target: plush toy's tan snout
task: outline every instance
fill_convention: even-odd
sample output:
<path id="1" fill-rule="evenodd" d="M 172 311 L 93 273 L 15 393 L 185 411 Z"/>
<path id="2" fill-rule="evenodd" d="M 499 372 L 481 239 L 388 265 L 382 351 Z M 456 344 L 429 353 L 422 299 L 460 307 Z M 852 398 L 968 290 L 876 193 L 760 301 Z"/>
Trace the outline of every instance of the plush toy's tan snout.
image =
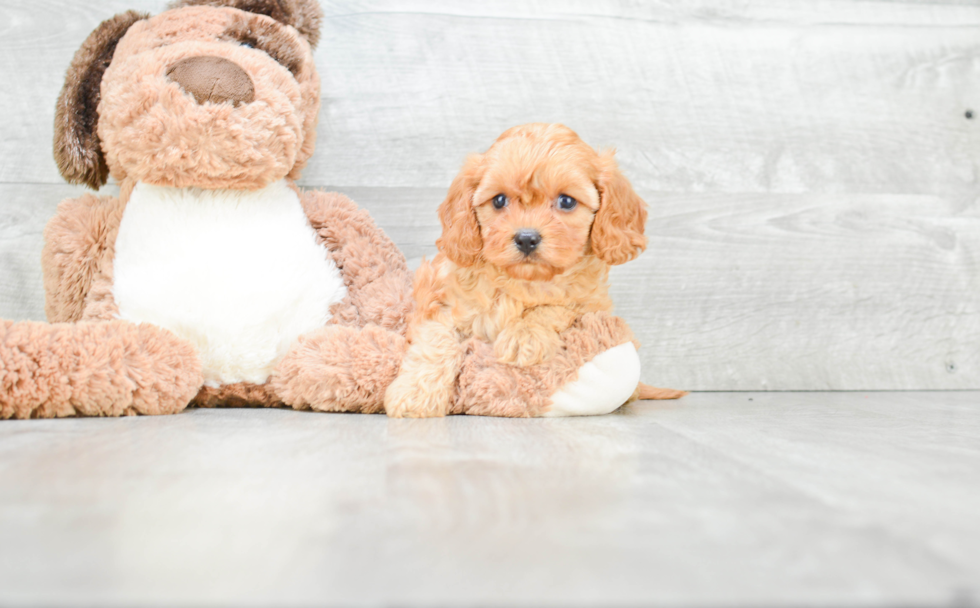
<path id="1" fill-rule="evenodd" d="M 314 149 L 319 101 L 319 81 L 311 51 L 318 38 L 320 10 L 315 0 L 177 0 L 171 9 L 154 17 L 129 11 L 105 22 L 92 33 L 75 56 L 57 107 L 54 154 L 64 177 L 71 182 L 99 188 L 111 174 L 119 183 L 140 181 L 160 186 L 255 190 L 285 177 L 296 179 Z"/>
<path id="2" fill-rule="evenodd" d="M 251 103 L 255 98 L 255 87 L 247 72 L 235 63 L 224 58 L 211 56 L 195 56 L 181 60 L 168 69 L 166 73 L 170 80 L 180 85 L 183 90 L 192 94 L 199 105 L 207 102 L 218 103 L 230 103 L 235 106 L 245 103 Z"/>

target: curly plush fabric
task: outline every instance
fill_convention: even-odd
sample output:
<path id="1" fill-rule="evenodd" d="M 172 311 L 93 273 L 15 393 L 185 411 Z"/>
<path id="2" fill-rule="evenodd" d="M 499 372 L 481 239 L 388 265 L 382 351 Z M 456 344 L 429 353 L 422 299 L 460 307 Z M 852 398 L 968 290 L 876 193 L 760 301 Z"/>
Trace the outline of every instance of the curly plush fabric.
<path id="1" fill-rule="evenodd" d="M 121 321 L 58 324 L 0 321 L 0 418 L 45 418 L 75 416 L 116 416 L 134 414 L 170 414 L 183 410 L 197 392 L 202 381 L 199 361 L 193 347 L 166 330 L 150 325 L 136 325 Z"/>
<path id="2" fill-rule="evenodd" d="M 273 388 L 286 404 L 298 409 L 376 413 L 384 413 L 383 397 L 385 390 L 397 374 L 406 346 L 404 336 L 370 323 L 360 330 L 348 326 L 331 325 L 301 337 L 280 363 L 272 383 Z"/>

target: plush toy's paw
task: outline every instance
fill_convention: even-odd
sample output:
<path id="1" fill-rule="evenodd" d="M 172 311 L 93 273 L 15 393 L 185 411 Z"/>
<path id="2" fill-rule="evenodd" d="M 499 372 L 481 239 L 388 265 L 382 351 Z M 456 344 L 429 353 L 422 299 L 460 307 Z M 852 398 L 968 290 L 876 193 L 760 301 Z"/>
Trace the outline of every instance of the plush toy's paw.
<path id="1" fill-rule="evenodd" d="M 301 336 L 279 364 L 272 382 L 274 390 L 286 404 L 299 409 L 309 408 L 318 411 L 349 411 L 375 413 L 383 410 L 381 399 L 385 389 L 396 376 L 406 345 L 403 336 L 374 325 L 368 325 L 362 328 L 331 325 Z"/>
<path id="2" fill-rule="evenodd" d="M 562 343 L 558 333 L 548 328 L 526 323 L 517 323 L 504 328 L 500 333 L 494 343 L 494 354 L 501 363 L 515 364 L 522 367 L 527 367 L 541 363 L 553 357 Z"/>
<path id="3" fill-rule="evenodd" d="M 599 354 L 579 368 L 577 379 L 566 384 L 551 396 L 552 404 L 549 410 L 539 415 L 545 417 L 556 417 L 607 414 L 617 409 L 629 399 L 636 389 L 640 376 L 640 362 L 635 346 L 631 341 L 609 349 Z"/>
<path id="4" fill-rule="evenodd" d="M 27 321 L 16 323 L 0 320 L 0 418 L 47 418 L 71 416 L 116 416 L 136 414 L 160 415 L 181 412 L 196 394 L 203 383 L 200 360 L 194 346 L 166 330 L 150 324 L 133 324 L 125 321 L 66 323 L 51 324 Z"/>

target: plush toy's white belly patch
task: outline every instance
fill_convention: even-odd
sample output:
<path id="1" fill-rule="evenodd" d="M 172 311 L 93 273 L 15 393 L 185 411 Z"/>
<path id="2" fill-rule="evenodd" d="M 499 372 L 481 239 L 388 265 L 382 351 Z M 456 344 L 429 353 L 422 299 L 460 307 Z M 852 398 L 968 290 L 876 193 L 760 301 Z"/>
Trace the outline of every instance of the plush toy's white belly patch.
<path id="1" fill-rule="evenodd" d="M 159 325 L 194 343 L 201 357 L 205 381 L 209 386 L 238 382 L 264 383 L 291 343 L 301 334 L 321 326 L 330 318 L 329 306 L 345 297 L 346 290 L 340 273 L 310 226 L 295 192 L 282 180 L 259 191 L 180 189 L 137 184 L 126 206 L 117 237 L 114 264 L 113 294 L 122 319 Z"/>

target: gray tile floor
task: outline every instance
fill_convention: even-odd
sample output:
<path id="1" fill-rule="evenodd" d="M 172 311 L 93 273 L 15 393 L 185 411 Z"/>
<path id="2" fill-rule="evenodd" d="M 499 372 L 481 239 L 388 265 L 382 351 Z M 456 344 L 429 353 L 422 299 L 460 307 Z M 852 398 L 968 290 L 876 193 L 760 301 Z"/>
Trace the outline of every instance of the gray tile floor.
<path id="1" fill-rule="evenodd" d="M 700 393 L 678 402 L 642 402 L 605 417 L 585 419 L 509 420 L 461 417 L 422 421 L 267 410 L 202 410 L 161 418 L 0 422 L 0 604 L 234 604 L 238 605 L 695 604 L 974 604 L 980 601 L 980 392 L 918 393 Z"/>

